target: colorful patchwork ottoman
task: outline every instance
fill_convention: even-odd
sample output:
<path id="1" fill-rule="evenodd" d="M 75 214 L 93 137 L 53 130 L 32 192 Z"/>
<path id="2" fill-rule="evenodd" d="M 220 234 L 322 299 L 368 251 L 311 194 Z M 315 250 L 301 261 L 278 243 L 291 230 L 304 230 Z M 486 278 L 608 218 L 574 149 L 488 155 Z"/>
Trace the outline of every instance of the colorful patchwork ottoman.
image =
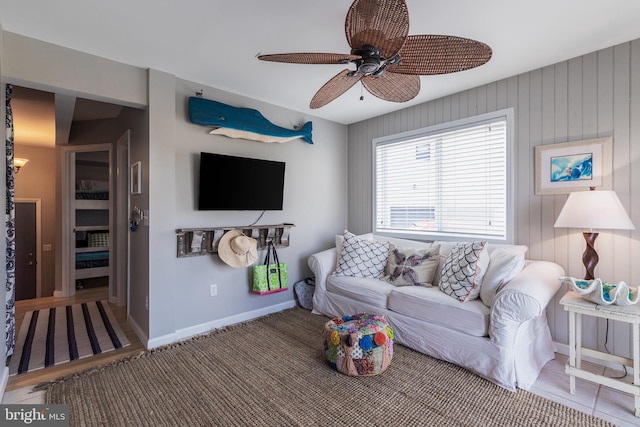
<path id="1" fill-rule="evenodd" d="M 330 366 L 342 373 L 352 376 L 367 376 L 380 374 L 388 367 L 391 362 L 393 354 L 393 332 L 383 316 L 364 313 L 351 316 L 345 316 L 341 318 L 334 318 L 325 324 L 323 333 L 324 337 L 324 356 Z"/>

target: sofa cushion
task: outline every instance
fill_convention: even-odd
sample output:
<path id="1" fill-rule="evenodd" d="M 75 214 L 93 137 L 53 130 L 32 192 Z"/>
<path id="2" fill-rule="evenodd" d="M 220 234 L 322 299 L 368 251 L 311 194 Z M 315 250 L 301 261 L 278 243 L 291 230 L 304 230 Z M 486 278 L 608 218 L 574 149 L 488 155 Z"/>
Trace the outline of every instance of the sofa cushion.
<path id="1" fill-rule="evenodd" d="M 490 309 L 477 299 L 463 304 L 443 293 L 437 287 L 395 287 L 388 295 L 388 308 L 393 311 L 404 315 L 459 331 L 472 336 L 488 336 L 490 315 Z"/>
<path id="2" fill-rule="evenodd" d="M 527 251 L 528 251 L 528 247 L 524 245 L 502 244 L 496 243 L 487 243 L 486 247 L 489 253 L 490 254 L 499 249 L 506 249 L 514 253 L 520 254 L 524 258 Z M 433 242 L 434 246 L 436 244 L 440 245 L 440 254 L 446 257 L 450 252 L 456 244 L 461 243 L 457 241 L 440 241 L 438 240 Z"/>
<path id="3" fill-rule="evenodd" d="M 494 296 L 502 287 L 511 280 L 521 271 L 525 264 L 524 253 L 517 252 L 509 248 L 501 248 L 490 253 L 490 261 L 480 289 L 480 298 L 486 306 L 491 307 Z"/>
<path id="4" fill-rule="evenodd" d="M 383 277 L 389 251 L 389 242 L 375 242 L 363 239 L 345 230 L 343 247 L 338 257 L 336 268 L 335 275 L 340 276 L 348 276 L 370 278 L 381 278 Z"/>
<path id="5" fill-rule="evenodd" d="M 407 248 L 424 249 L 428 249 L 433 246 L 433 242 L 427 242 L 412 240 L 391 237 L 380 235 L 371 234 L 371 238 L 370 240 L 382 242 L 388 242 L 397 247 Z M 370 235 L 364 235 L 368 237 Z"/>
<path id="6" fill-rule="evenodd" d="M 387 264 L 385 271 L 385 280 L 390 283 L 396 286 L 432 286 L 433 278 L 437 268 L 439 259 L 439 246 L 433 246 L 429 249 L 401 248 L 392 248 L 389 253 Z"/>
<path id="7" fill-rule="evenodd" d="M 377 307 L 386 308 L 388 295 L 396 287 L 386 282 L 378 279 L 354 277 L 334 276 L 328 276 L 326 286 L 328 292 L 340 295 L 355 301 L 359 301 Z"/>
<path id="8" fill-rule="evenodd" d="M 480 287 L 490 259 L 486 247 L 488 241 L 478 241 L 476 242 L 460 242 L 455 245 L 445 260 L 441 273 L 439 287 L 444 293 L 457 299 L 462 302 L 475 299 L 479 296 Z"/>

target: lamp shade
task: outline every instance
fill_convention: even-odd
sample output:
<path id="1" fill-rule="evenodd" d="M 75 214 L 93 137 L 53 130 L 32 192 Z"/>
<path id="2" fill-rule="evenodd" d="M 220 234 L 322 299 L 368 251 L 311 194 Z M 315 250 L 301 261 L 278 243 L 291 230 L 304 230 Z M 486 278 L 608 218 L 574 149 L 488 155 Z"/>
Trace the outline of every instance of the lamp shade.
<path id="1" fill-rule="evenodd" d="M 593 191 L 578 191 L 570 193 L 553 227 L 592 229 L 634 229 L 634 226 L 622 204 L 614 191 L 603 190 Z"/>
<path id="2" fill-rule="evenodd" d="M 29 160 L 25 158 L 14 158 L 14 167 L 19 169 L 20 168 L 24 166 Z"/>

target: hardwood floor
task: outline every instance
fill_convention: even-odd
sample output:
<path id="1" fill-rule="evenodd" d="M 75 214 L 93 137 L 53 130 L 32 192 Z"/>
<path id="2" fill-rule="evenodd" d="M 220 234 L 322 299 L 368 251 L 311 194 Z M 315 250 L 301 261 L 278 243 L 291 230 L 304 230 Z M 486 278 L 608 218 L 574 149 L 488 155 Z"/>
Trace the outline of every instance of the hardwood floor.
<path id="1" fill-rule="evenodd" d="M 95 367 L 132 355 L 136 354 L 145 349 L 127 322 L 127 307 L 119 307 L 113 304 L 109 305 L 121 328 L 131 343 L 129 346 L 101 354 L 22 374 L 10 377 L 6 389 L 8 391 L 34 385 Z M 108 291 L 107 287 L 78 290 L 74 297 L 66 298 L 47 297 L 16 302 L 16 333 L 18 332 L 25 314 L 30 311 L 98 300 L 108 300 Z"/>

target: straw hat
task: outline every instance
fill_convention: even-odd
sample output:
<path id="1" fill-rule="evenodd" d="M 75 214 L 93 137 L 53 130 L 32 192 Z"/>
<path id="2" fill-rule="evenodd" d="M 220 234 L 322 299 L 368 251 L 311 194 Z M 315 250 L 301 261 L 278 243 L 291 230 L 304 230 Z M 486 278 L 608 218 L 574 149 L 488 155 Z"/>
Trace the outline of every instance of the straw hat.
<path id="1" fill-rule="evenodd" d="M 257 241 L 247 236 L 240 231 L 236 230 L 230 230 L 223 235 L 220 240 L 218 246 L 218 252 L 220 259 L 230 266 L 236 268 L 243 268 L 252 265 L 257 259 Z"/>

